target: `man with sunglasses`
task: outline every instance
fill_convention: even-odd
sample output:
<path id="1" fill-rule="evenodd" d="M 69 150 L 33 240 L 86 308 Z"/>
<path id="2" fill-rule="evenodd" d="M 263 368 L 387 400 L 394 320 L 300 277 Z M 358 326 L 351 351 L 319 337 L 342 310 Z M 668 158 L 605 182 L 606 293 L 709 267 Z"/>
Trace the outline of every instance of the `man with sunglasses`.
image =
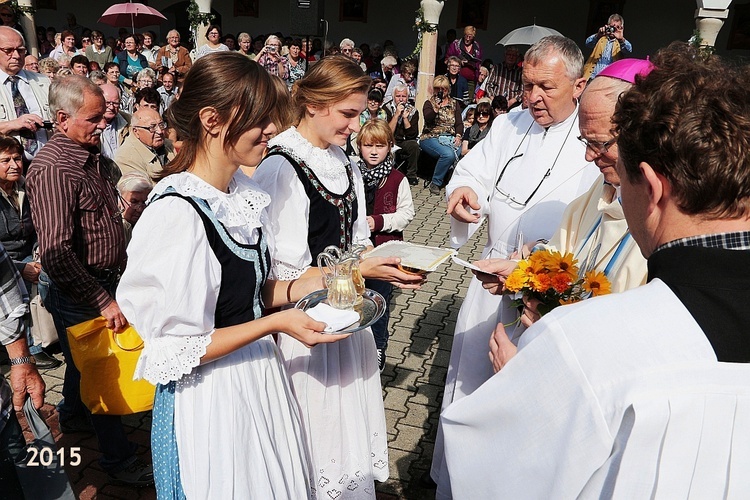
<path id="1" fill-rule="evenodd" d="M 143 107 L 133 114 L 131 122 L 131 133 L 118 150 L 115 160 L 123 174 L 136 171 L 144 174 L 155 184 L 154 175 L 160 172 L 165 164 L 175 156 L 175 151 L 171 141 L 165 137 L 166 133 L 166 125 L 159 112 L 147 107 Z"/>
<path id="2" fill-rule="evenodd" d="M 11 135 L 19 139 L 24 149 L 24 161 L 27 166 L 51 135 L 51 130 L 45 127 L 45 122 L 51 123 L 48 103 L 49 81 L 46 77 L 23 69 L 27 52 L 22 36 L 12 28 L 0 25 L 0 134 Z"/>
<path id="3" fill-rule="evenodd" d="M 583 55 L 574 41 L 561 36 L 545 37 L 528 50 L 523 71 L 524 89 L 529 105 L 526 111 L 501 115 L 496 118 L 488 135 L 459 162 L 448 186 L 448 213 L 451 217 L 451 244 L 456 248 L 466 243 L 486 217 L 488 224 L 488 240 L 481 257 L 508 259 L 524 242 L 549 239 L 559 225 L 566 206 L 590 187 L 599 173 L 584 156 L 585 147 L 578 139 L 577 101 L 586 84 L 582 77 Z M 472 280 L 457 319 L 442 408 L 472 392 L 494 374 L 487 352 L 490 337 L 497 323 L 517 323 L 518 315 L 509 298 L 488 293 L 477 278 Z M 438 497 L 449 490 L 450 486 L 445 467 L 442 433 L 439 428 L 430 476 L 438 483 Z"/>
<path id="4" fill-rule="evenodd" d="M 54 81 L 50 87 L 50 107 L 55 119 L 57 132 L 32 162 L 27 178 L 27 190 L 38 238 L 43 270 L 39 278 L 40 295 L 54 319 L 66 364 L 62 401 L 58 406 L 60 428 L 63 433 L 95 432 L 102 455 L 99 463 L 113 481 L 132 486 L 145 486 L 153 483 L 152 467 L 139 459 L 135 453 L 137 446 L 128 440 L 119 416 L 91 414 L 82 402 L 80 395 L 81 374 L 74 363 L 65 329 L 102 315 L 106 320 L 108 328 L 118 332 L 129 326 L 115 299 L 115 291 L 126 259 L 125 236 L 115 185 L 121 174 L 114 163 L 99 153 L 101 133 L 105 126 L 105 99 L 99 87 L 88 79 L 77 75 Z"/>

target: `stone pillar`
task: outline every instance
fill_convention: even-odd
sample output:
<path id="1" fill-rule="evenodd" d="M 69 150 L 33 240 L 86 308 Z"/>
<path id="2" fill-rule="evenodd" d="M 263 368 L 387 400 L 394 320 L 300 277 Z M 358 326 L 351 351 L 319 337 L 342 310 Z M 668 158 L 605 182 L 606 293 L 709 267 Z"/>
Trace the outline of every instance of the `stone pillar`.
<path id="1" fill-rule="evenodd" d="M 422 111 L 424 102 L 429 99 L 432 89 L 436 59 L 438 32 L 423 32 L 422 45 L 419 57 L 419 62 L 416 101 L 415 104 L 420 113 L 420 117 L 419 130 L 422 130 L 424 117 Z M 444 4 L 443 0 L 421 0 L 420 4 L 424 14 L 424 19 L 426 23 L 437 26 L 439 22 L 439 18 Z"/>
<path id="2" fill-rule="evenodd" d="M 723 25 L 725 20 L 728 16 L 728 8 L 732 0 L 696 0 L 697 6 L 695 13 L 695 17 L 696 27 L 702 40 L 702 46 L 714 47 L 718 33 Z"/>
<path id="3" fill-rule="evenodd" d="M 24 32 L 25 36 L 25 43 L 28 53 L 37 57 L 39 56 L 38 43 L 36 36 L 36 28 L 34 20 L 35 0 L 17 0 L 18 8 L 16 9 L 17 15 L 17 20 Z"/>
<path id="4" fill-rule="evenodd" d="M 194 33 L 195 45 L 196 50 L 200 46 L 207 44 L 207 40 L 205 34 L 208 24 L 203 24 L 197 27 L 197 33 Z M 210 14 L 211 10 L 211 0 L 195 0 L 201 14 Z"/>

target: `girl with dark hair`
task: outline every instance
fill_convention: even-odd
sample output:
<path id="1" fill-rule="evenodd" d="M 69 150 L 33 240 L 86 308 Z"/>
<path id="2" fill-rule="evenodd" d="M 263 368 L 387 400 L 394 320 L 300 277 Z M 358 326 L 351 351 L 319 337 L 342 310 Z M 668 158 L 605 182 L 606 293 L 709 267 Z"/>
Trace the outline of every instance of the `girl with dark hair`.
<path id="1" fill-rule="evenodd" d="M 286 283 L 268 280 L 269 250 L 266 228 L 271 226 L 266 210 L 271 198 L 237 168 L 258 163 L 275 128 L 271 118 L 277 95 L 270 77 L 260 66 L 239 53 L 213 53 L 197 61 L 186 77 L 180 99 L 167 108 L 166 119 L 184 142 L 176 158 L 165 167 L 128 246 L 129 262 L 116 294 L 119 305 L 144 339 L 145 345 L 134 374 L 157 385 L 152 427 L 152 453 L 158 498 L 263 498 L 302 499 L 311 497 L 311 472 L 298 411 L 271 332 L 283 332 L 307 346 L 340 340 L 342 336 L 319 333 L 326 327 L 296 308 L 265 315 L 263 309 L 293 302 L 322 286 L 320 276 Z"/>

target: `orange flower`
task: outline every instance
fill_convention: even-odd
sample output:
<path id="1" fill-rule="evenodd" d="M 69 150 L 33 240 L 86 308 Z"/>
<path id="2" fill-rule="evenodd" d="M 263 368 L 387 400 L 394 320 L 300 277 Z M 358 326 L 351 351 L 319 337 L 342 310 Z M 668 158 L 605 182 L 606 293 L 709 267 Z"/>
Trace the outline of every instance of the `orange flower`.
<path id="1" fill-rule="evenodd" d="M 549 261 L 549 270 L 552 272 L 564 273 L 569 277 L 571 281 L 577 279 L 578 271 L 577 265 L 577 260 L 573 258 L 573 253 L 567 253 L 564 255 L 557 251 L 551 253 Z"/>
<path id="2" fill-rule="evenodd" d="M 586 273 L 583 287 L 587 292 L 591 292 L 592 296 L 598 296 L 611 293 L 611 283 L 603 272 L 591 271 Z"/>
<path id="3" fill-rule="evenodd" d="M 530 277 L 529 282 L 533 290 L 537 292 L 544 293 L 552 287 L 552 279 L 549 274 L 543 273 L 538 273 L 540 274 L 535 274 Z"/>
<path id="4" fill-rule="evenodd" d="M 571 284 L 571 280 L 570 280 L 568 275 L 564 273 L 558 273 L 553 276 L 551 280 L 552 286 L 557 292 L 561 294 L 568 290 Z"/>

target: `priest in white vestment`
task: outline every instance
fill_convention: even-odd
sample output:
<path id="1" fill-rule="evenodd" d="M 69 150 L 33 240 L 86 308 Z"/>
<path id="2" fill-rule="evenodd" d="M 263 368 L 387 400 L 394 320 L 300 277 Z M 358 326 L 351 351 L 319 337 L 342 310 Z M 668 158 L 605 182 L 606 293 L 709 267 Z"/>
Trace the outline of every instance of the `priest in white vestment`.
<path id="1" fill-rule="evenodd" d="M 573 40 L 557 36 L 544 38 L 526 53 L 523 76 L 529 104 L 528 111 L 502 115 L 495 120 L 488 136 L 460 161 L 446 190 L 449 196 L 448 209 L 453 218 L 451 236 L 453 246 L 460 248 L 479 227 L 483 219 L 488 219 L 488 240 L 482 258 L 506 258 L 517 249 L 518 240 L 549 239 L 559 225 L 565 207 L 589 188 L 597 177 L 598 171 L 584 156 L 585 147 L 578 139 L 577 101 L 586 84 L 582 77 L 583 56 Z M 486 349 L 492 332 L 498 322 L 514 322 L 518 317 L 517 311 L 511 308 L 507 299 L 487 293 L 478 280 L 473 278 L 457 320 L 442 407 L 470 393 L 494 373 Z M 430 476 L 438 483 L 438 498 L 450 490 L 441 471 L 444 467 L 441 431 L 438 431 Z"/>
<path id="2" fill-rule="evenodd" d="M 749 498 L 750 436 L 750 309 L 750 169 L 750 76 L 713 58 L 705 62 L 686 43 L 661 50 L 653 59 L 656 69 L 621 97 L 614 118 L 619 151 L 618 171 L 624 212 L 632 235 L 648 262 L 648 285 L 556 309 L 534 324 L 519 340 L 518 350 L 491 379 L 470 395 L 452 404 L 441 416 L 453 498 Z M 502 347 L 511 344 L 501 324 L 493 333 L 493 356 L 502 357 Z"/>
<path id="3" fill-rule="evenodd" d="M 591 269 L 605 274 L 611 285 L 611 291 L 617 293 L 646 283 L 647 268 L 645 260 L 628 230 L 618 192 L 620 181 L 615 167 L 618 159 L 618 149 L 613 130 L 612 118 L 619 96 L 631 88 L 637 75 L 644 76 L 654 67 L 648 60 L 636 59 L 622 59 L 609 66 L 588 84 L 581 97 L 578 115 L 580 134 L 577 138 L 586 145 L 586 159 L 595 163 L 602 174 L 586 193 L 569 204 L 563 215 L 561 224 L 548 244 L 538 244 L 535 249 L 547 249 L 573 254 L 580 268 Z M 476 261 L 476 265 L 488 273 L 475 273 L 485 288 L 492 293 L 502 294 L 504 280 L 517 265 L 514 261 L 502 259 Z M 540 318 L 537 310 L 538 300 L 524 296 L 525 307 L 521 317 L 521 323 L 528 327 Z M 522 329 L 518 328 L 514 331 L 516 344 Z"/>

